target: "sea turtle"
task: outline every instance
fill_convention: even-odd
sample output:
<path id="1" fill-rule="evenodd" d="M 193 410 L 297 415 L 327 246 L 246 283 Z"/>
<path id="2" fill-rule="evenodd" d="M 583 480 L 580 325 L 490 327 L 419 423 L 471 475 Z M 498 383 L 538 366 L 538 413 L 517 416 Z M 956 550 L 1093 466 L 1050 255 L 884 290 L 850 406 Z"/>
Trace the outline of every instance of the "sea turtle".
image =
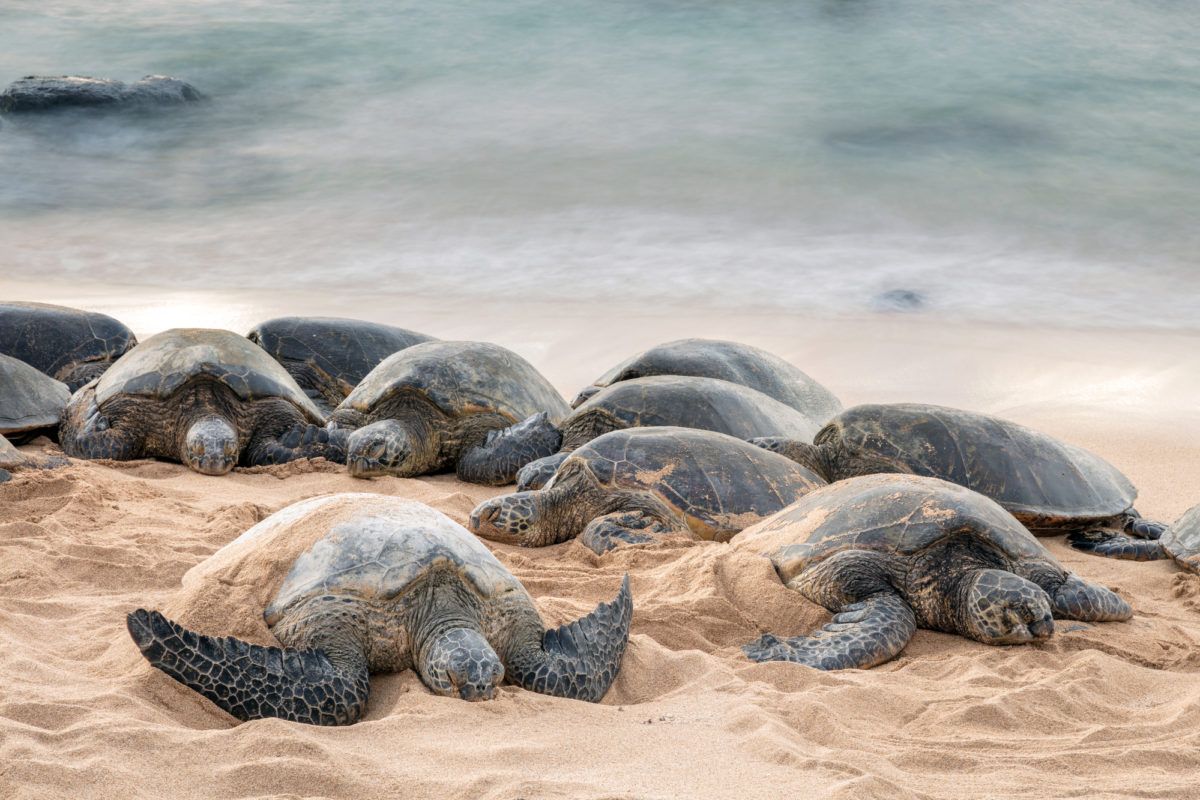
<path id="1" fill-rule="evenodd" d="M 1141 518 L 1132 506 L 1138 492 L 1123 474 L 1097 455 L 1016 423 L 979 413 L 931 405 L 887 404 L 855 406 L 834 418 L 816 436 L 813 444 L 771 437 L 752 440 L 758 445 L 790 457 L 832 482 L 859 475 L 885 472 L 914 474 L 945 479 L 993 498 L 1039 536 L 1068 532 L 1070 543 L 1078 549 L 1112 557 L 1144 560 L 1161 556 L 1161 549 L 1150 540 L 1157 539 L 1165 526 Z"/>
<path id="2" fill-rule="evenodd" d="M 504 495 L 481 503 L 470 515 L 469 529 L 486 539 L 529 546 L 551 545 L 579 536 L 583 544 L 600 554 L 622 543 L 645 543 L 662 534 L 683 533 L 702 539 L 722 541 L 783 508 L 824 482 L 810 471 L 782 457 L 725 434 L 686 428 L 661 427 L 620 430 L 600 436 L 569 455 L 543 489 Z"/>
<path id="3" fill-rule="evenodd" d="M 724 380 L 688 376 L 656 375 L 614 383 L 588 399 L 559 425 L 553 424 L 544 412 L 505 430 L 490 433 L 483 447 L 495 462 L 522 468 L 518 474 L 518 489 L 523 490 L 541 488 L 569 453 L 600 435 L 615 430 L 639 427 L 672 426 L 716 431 L 742 439 L 772 435 L 810 441 L 822 423 L 756 390 Z M 530 461 L 530 454 L 544 451 L 548 445 L 558 450 L 558 454 Z"/>
<path id="4" fill-rule="evenodd" d="M 117 359 L 138 343 L 129 327 L 106 315 L 59 306 L 28 302 L 0 302 L 0 353 L 20 359 L 68 386 L 72 392 L 101 375 Z"/>
<path id="5" fill-rule="evenodd" d="M 693 338 L 664 343 L 634 356 L 612 368 L 579 394 L 571 404 L 576 408 L 604 388 L 618 382 L 655 375 L 681 375 L 721 379 L 755 389 L 799 411 L 821 424 L 842 410 L 842 404 L 830 391 L 793 365 L 773 354 L 759 348 L 737 342 Z"/>
<path id="6" fill-rule="evenodd" d="M 125 460 L 146 457 L 178 459 L 196 471 L 213 476 L 228 473 L 236 464 L 261 465 L 286 462 L 296 458 L 321 456 L 340 461 L 345 455 L 325 431 L 323 416 L 279 364 L 245 338 L 227 330 L 174 329 L 156 335 L 138 345 L 95 382 L 74 394 L 64 414 L 60 435 L 64 450 L 74 457 Z"/>
<path id="7" fill-rule="evenodd" d="M 499 485 L 513 481 L 517 466 L 496 464 L 480 446 L 490 431 L 501 429 L 543 411 L 554 424 L 570 413 L 563 398 L 535 368 L 517 354 L 492 343 L 462 341 L 435 341 L 418 344 L 390 356 L 368 374 L 331 415 L 331 428 L 349 432 L 346 447 L 350 475 L 363 478 L 388 474 L 406 478 L 457 468 L 458 477 L 468 482 Z M 536 453 L 536 457 L 552 455 L 557 445 Z"/>
<path id="8" fill-rule="evenodd" d="M 852 478 L 812 491 L 790 507 L 736 538 L 733 546 L 767 554 L 784 584 L 835 614 L 831 622 L 814 634 L 783 640 L 769 634 L 742 649 L 751 660 L 796 662 L 820 669 L 869 668 L 895 657 L 906 645 L 917 627 L 959 634 L 987 644 L 1016 644 L 1047 639 L 1054 631 L 1053 617 L 1087 621 L 1127 620 L 1133 615 L 1127 603 L 1108 589 L 1087 583 L 1064 569 L 1014 517 L 989 498 L 941 479 L 884 473 Z"/>
<path id="9" fill-rule="evenodd" d="M 1200 574 L 1200 504 L 1187 511 L 1163 533 L 1158 543 L 1162 547 L 1164 556 L 1173 558 L 1180 567 L 1190 572 Z"/>
<path id="10" fill-rule="evenodd" d="M 411 346 L 434 338 L 414 331 L 382 324 L 352 319 L 309 317 L 281 317 L 261 323 L 248 333 L 248 338 L 260 346 L 283 365 L 309 397 L 326 413 L 337 407 L 368 373 L 390 355 Z"/>
<path id="11" fill-rule="evenodd" d="M 228 547 L 243 547 L 238 572 L 246 575 L 246 559 L 278 561 L 288 538 L 304 535 L 306 522 L 321 537 L 295 560 L 263 615 L 283 649 L 194 633 L 156 611 L 138 610 L 127 616 L 128 631 L 149 663 L 242 720 L 270 717 L 321 725 L 351 724 L 362 716 L 369 696 L 369 673 L 413 669 L 433 693 L 470 700 L 489 700 L 503 679 L 534 692 L 598 702 L 616 677 L 627 642 L 633 608 L 627 575 L 615 600 L 600 605 L 589 616 L 547 631 L 528 592 L 480 541 L 442 513 L 414 501 L 372 494 L 341 494 L 302 501 L 264 520 Z"/>
<path id="12" fill-rule="evenodd" d="M 0 482 L 8 481 L 12 470 L 34 468 L 49 468 L 64 465 L 66 461 L 58 458 L 44 459 L 24 454 L 12 446 L 42 434 L 55 436 L 62 412 L 70 396 L 67 386 L 20 360 L 0 354 Z"/>
<path id="13" fill-rule="evenodd" d="M 167 76 L 149 75 L 129 85 L 117 80 L 75 76 L 28 76 L 12 83 L 0 95 L 0 112 L 16 113 L 45 111 L 72 108 L 108 109 L 172 105 L 203 99 L 203 95 L 191 85 L 181 80 Z"/>

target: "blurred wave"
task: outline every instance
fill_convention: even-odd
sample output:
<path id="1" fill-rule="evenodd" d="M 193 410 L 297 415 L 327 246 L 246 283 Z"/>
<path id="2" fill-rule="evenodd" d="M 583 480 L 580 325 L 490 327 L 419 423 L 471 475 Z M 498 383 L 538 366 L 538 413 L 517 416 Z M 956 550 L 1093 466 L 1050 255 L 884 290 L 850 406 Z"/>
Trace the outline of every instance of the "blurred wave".
<path id="1" fill-rule="evenodd" d="M 1200 139 L 1193 130 L 1200 113 L 1200 4 L 1103 0 L 1085 4 L 871 0 L 692 2 L 371 2 L 367 0 L 127 0 L 11 0 L 0 8 L 0 84 L 28 74 L 84 74 L 130 80 L 149 73 L 176 74 L 201 88 L 213 101 L 160 116 L 6 116 L 0 124 L 0 243 L 7 278 L 204 287 L 371 288 L 440 296 L 551 300 L 564 297 L 643 306 L 675 303 L 835 314 L 887 310 L 985 319 L 1113 326 L 1200 326 Z"/>

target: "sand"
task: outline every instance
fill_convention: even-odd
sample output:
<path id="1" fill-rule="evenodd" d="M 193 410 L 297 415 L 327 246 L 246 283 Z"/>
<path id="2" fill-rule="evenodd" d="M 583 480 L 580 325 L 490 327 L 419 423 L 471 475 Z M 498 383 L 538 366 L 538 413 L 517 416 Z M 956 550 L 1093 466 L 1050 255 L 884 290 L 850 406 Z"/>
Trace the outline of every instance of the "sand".
<path id="1" fill-rule="evenodd" d="M 601 704 L 566 701 L 505 687 L 494 702 L 472 704 L 431 695 L 412 673 L 376 676 L 365 721 L 345 729 L 321 729 L 273 720 L 239 723 L 144 663 L 124 630 L 123 614 L 139 606 L 186 612 L 208 632 L 270 639 L 258 615 L 231 586 L 181 587 L 184 574 L 271 512 L 299 500 L 331 492 L 372 491 L 422 500 L 463 522 L 475 503 L 498 492 L 443 477 L 357 481 L 322 460 L 205 478 L 174 464 L 143 461 L 121 464 L 75 462 L 58 472 L 20 473 L 0 488 L 0 797 L 719 798 L 1200 797 L 1200 577 L 1182 575 L 1171 562 L 1127 563 L 1078 554 L 1053 537 L 1042 541 L 1069 569 L 1118 591 L 1136 610 L 1129 623 L 1061 623 L 1049 643 L 996 649 L 953 636 L 920 631 L 898 659 L 872 670 L 822 673 L 790 664 L 749 664 L 738 648 L 766 631 L 791 636 L 821 625 L 829 614 L 782 587 L 765 559 L 713 542 L 634 548 L 599 557 L 574 542 L 537 551 L 488 544 L 528 587 L 548 625 L 574 619 L 615 594 L 624 573 L 631 574 L 635 609 L 630 645 L 619 678 Z M 371 299 L 360 314 L 448 337 L 485 337 L 522 350 L 568 395 L 635 348 L 680 335 L 729 336 L 769 347 L 810 371 L 848 402 L 919 399 L 1002 413 L 1096 450 L 1124 469 L 1143 491 L 1139 507 L 1145 515 L 1171 521 L 1200 498 L 1200 416 L 1195 401 L 1200 372 L 1200 339 L 1179 334 L 986 328 L 909 318 L 838 320 L 720 315 L 699 309 L 605 317 L 586 307 L 453 314 L 416 300 Z M 138 316 L 117 287 L 87 295 L 6 287 L 5 295 L 83 303 Z M 256 299 L 258 316 L 317 309 L 319 298 Z M 257 320 L 220 314 L 206 323 L 240 329 Z M 139 334 L 155 330 L 149 318 L 134 322 Z M 42 439 L 23 450 L 56 452 Z M 208 597 L 204 608 L 179 608 Z"/>

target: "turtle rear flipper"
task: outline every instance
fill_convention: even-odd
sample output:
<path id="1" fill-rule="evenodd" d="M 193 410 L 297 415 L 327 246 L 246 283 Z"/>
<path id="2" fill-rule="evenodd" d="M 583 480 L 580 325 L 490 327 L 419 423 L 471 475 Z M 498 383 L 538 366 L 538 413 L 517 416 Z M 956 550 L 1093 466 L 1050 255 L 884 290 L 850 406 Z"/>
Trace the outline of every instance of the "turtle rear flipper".
<path id="1" fill-rule="evenodd" d="M 1076 531 L 1068 534 L 1067 541 L 1072 547 L 1081 551 L 1105 557 L 1138 561 L 1166 559 L 1168 555 L 1157 539 L 1140 538 L 1106 528 L 1096 528 L 1087 530 Z"/>
<path id="2" fill-rule="evenodd" d="M 558 628 L 545 631 L 540 642 L 535 642 L 517 651 L 506 663 L 507 676 L 515 683 L 528 690 L 560 697 L 596 702 L 603 698 L 617 675 L 628 640 L 633 608 L 629 578 L 626 574 L 617 597 L 609 603 L 601 603 L 590 615 Z"/>
<path id="3" fill-rule="evenodd" d="M 768 633 L 756 642 L 743 646 L 743 652 L 753 661 L 787 661 L 825 670 L 853 668 L 866 669 L 888 661 L 901 652 L 917 628 L 914 612 L 900 596 L 892 592 L 882 592 L 862 601 L 843 606 L 827 625 L 810 635 L 782 640 Z"/>
<path id="4" fill-rule="evenodd" d="M 1151 540 L 1158 540 L 1169 526 L 1157 521 L 1143 518 L 1136 510 L 1130 509 L 1121 519 L 1123 530 L 1134 537 Z"/>
<path id="5" fill-rule="evenodd" d="M 232 715 L 244 721 L 271 717 L 317 725 L 338 725 L 355 723 L 364 713 L 369 691 L 368 668 L 364 657 L 341 648 L 346 664 L 335 664 L 323 650 L 298 650 L 254 645 L 232 637 L 212 637 L 194 633 L 154 611 L 140 609 L 126 616 L 129 633 L 147 660 L 176 681 L 198 692 Z"/>

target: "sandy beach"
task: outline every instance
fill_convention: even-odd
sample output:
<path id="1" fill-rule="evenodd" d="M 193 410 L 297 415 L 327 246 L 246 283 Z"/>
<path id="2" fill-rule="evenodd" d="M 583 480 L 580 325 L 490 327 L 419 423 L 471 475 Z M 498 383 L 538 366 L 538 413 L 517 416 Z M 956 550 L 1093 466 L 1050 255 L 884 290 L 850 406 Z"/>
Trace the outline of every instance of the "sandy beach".
<path id="1" fill-rule="evenodd" d="M 624 573 L 631 574 L 635 611 L 629 648 L 616 683 L 600 705 L 551 698 L 506 686 L 494 702 L 471 704 L 430 694 L 413 673 L 375 677 L 366 721 L 345 729 L 321 729 L 269 719 L 242 724 L 146 664 L 124 631 L 124 613 L 138 606 L 159 608 L 204 631 L 271 643 L 258 603 L 270 585 L 182 583 L 187 572 L 263 517 L 297 500 L 331 492 L 372 491 L 422 500 L 463 522 L 475 503 L 498 492 L 450 478 L 353 480 L 338 466 L 318 460 L 206 478 L 174 464 L 142 461 L 121 464 L 76 462 L 61 471 L 18 474 L 0 493 L 0 798 L 181 797 L 541 798 L 806 797 L 869 798 L 1200 797 L 1200 578 L 1181 574 L 1171 562 L 1127 563 L 1079 554 L 1054 537 L 1042 541 L 1067 567 L 1122 594 L 1136 609 L 1132 622 L 1090 625 L 1064 622 L 1044 645 L 994 649 L 959 637 L 920 631 L 899 658 L 873 670 L 823 673 L 788 664 L 747 662 L 738 647 L 766 631 L 793 636 L 823 624 L 829 614 L 781 586 L 767 560 L 717 543 L 630 548 L 599 557 L 574 542 L 535 551 L 488 544 L 527 587 L 548 624 L 561 624 L 612 598 Z M 1142 514 L 1170 522 L 1200 498 L 1200 337 L 1171 333 L 986 327 L 906 315 L 848 319 L 718 314 L 695 308 L 636 312 L 574 304 L 553 307 L 447 304 L 395 294 L 354 297 L 132 294 L 119 287 L 78 289 L 11 283 L 4 296 L 72 304 L 116 314 L 142 334 L 193 323 L 240 330 L 280 312 L 349 315 L 398 324 L 445 338 L 486 338 L 522 352 L 568 396 L 620 358 L 652 343 L 690 335 L 738 339 L 776 351 L 830 387 L 845 402 L 920 400 L 999 413 L 1091 448 L 1122 468 L 1140 488 Z M 28 452 L 57 450 L 41 439 Z"/>

